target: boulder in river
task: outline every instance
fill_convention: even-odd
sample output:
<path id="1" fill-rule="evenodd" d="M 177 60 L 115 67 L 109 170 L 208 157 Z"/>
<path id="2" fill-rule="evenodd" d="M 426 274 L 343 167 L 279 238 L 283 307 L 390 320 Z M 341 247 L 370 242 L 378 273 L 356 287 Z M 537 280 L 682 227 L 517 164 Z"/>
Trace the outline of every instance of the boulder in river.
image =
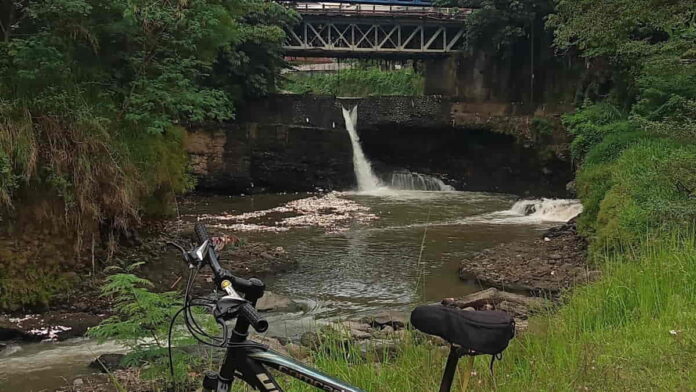
<path id="1" fill-rule="evenodd" d="M 515 318 L 517 331 L 522 331 L 527 325 L 526 320 L 529 314 L 551 308 L 552 303 L 548 300 L 543 298 L 529 296 L 502 291 L 495 288 L 490 288 L 485 290 L 479 291 L 460 298 L 447 298 L 442 300 L 443 305 L 456 307 L 465 310 L 493 310 L 493 309 L 505 311 Z"/>
<path id="2" fill-rule="evenodd" d="M 266 291 L 263 297 L 258 300 L 256 306 L 257 310 L 261 312 L 271 312 L 275 311 L 292 312 L 303 310 L 303 306 L 287 297 L 274 293 L 270 291 Z"/>
<path id="3" fill-rule="evenodd" d="M 88 365 L 90 366 L 88 367 L 98 370 L 103 373 L 108 373 L 125 368 L 122 362 L 125 355 L 123 354 L 102 354 Z"/>
<path id="4" fill-rule="evenodd" d="M 100 316 L 84 312 L 74 312 L 52 311 L 37 315 L 27 315 L 20 317 L 14 317 L 0 316 L 0 340 L 21 340 L 26 341 L 49 340 L 63 340 L 84 335 L 88 328 L 97 325 L 106 316 Z"/>
<path id="5" fill-rule="evenodd" d="M 408 316 L 406 313 L 394 311 L 385 311 L 374 315 L 364 317 L 359 321 L 370 325 L 374 328 L 381 329 L 387 326 L 391 326 L 394 330 L 398 330 L 404 328 L 408 322 Z"/>

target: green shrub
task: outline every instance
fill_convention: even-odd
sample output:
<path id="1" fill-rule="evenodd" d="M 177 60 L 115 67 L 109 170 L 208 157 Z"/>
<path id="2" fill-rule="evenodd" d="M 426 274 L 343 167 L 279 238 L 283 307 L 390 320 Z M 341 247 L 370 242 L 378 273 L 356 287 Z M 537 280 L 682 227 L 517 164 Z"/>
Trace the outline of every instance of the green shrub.
<path id="1" fill-rule="evenodd" d="M 600 205 L 606 194 L 610 190 L 613 185 L 613 175 L 614 165 L 610 164 L 596 164 L 598 165 L 585 166 L 578 171 L 576 178 L 576 187 L 578 196 L 581 200 L 583 205 L 583 212 L 578 218 L 578 229 L 580 233 L 588 237 L 592 236 L 596 229 L 597 216 L 600 210 Z"/>
<path id="2" fill-rule="evenodd" d="M 601 141 L 593 146 L 586 154 L 583 163 L 584 167 L 600 164 L 613 162 L 618 159 L 624 150 L 648 137 L 646 133 L 633 127 L 627 122 L 623 122 L 613 124 L 612 131 L 605 134 Z"/>
<path id="3" fill-rule="evenodd" d="M 595 147 L 588 155 L 585 166 L 580 170 L 577 179 L 578 193 L 586 210 L 579 219 L 581 233 L 596 234 L 592 247 L 599 249 L 606 247 L 613 248 L 629 245 L 653 230 L 662 230 L 687 226 L 696 220 L 696 200 L 693 193 L 696 188 L 696 145 L 679 143 L 665 139 L 643 138 L 637 140 L 635 134 L 625 138 L 614 135 Z M 602 160 L 611 160 L 612 155 L 625 148 L 614 162 L 601 164 Z M 626 143 L 633 144 L 626 149 Z"/>
<path id="4" fill-rule="evenodd" d="M 629 132 L 633 130 L 632 125 L 623 121 L 628 117 L 614 106 L 606 103 L 599 103 L 586 106 L 573 113 L 563 116 L 563 122 L 566 127 L 574 136 L 571 146 L 572 156 L 577 161 L 582 161 L 587 153 L 596 145 L 600 143 L 607 134 L 622 132 Z"/>
<path id="5" fill-rule="evenodd" d="M 423 95 L 424 78 L 411 68 L 391 71 L 383 71 L 377 68 L 361 67 L 330 73 L 290 74 L 284 86 L 285 90 L 297 94 L 311 94 L 360 97 L 358 96 L 388 95 Z"/>
<path id="6" fill-rule="evenodd" d="M 171 320 L 181 307 L 181 294 L 177 292 L 156 293 L 150 290 L 153 286 L 151 282 L 129 273 L 118 273 L 108 277 L 101 289 L 103 296 L 111 298 L 114 302 L 114 315 L 106 319 L 99 325 L 89 330 L 88 335 L 101 341 L 114 340 L 131 349 L 123 360 L 126 365 L 143 367 L 141 375 L 145 379 L 159 381 L 160 385 L 154 390 L 164 390 L 162 381 L 169 381 L 168 332 Z M 177 383 L 189 383 L 190 372 L 197 370 L 205 358 L 205 350 L 200 350 L 199 355 L 190 355 L 184 351 L 174 348 L 173 355 Z M 175 326 L 170 344 L 174 347 L 191 345 L 195 343 L 194 339 L 182 328 Z M 201 326 L 210 327 L 210 320 L 201 320 Z M 141 263 L 136 263 L 127 270 L 131 270 Z"/>

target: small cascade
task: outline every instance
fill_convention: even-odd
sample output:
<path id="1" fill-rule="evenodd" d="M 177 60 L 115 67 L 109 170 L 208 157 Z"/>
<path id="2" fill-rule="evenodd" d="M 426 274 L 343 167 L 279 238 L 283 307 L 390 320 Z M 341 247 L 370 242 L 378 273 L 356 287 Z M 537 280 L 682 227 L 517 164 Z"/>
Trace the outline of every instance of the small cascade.
<path id="1" fill-rule="evenodd" d="M 455 189 L 451 186 L 446 184 L 438 178 L 420 173 L 405 171 L 400 171 L 392 173 L 390 187 L 394 189 L 405 190 L 436 191 L 454 191 Z"/>
<path id="2" fill-rule="evenodd" d="M 370 163 L 365 156 L 361 146 L 359 137 L 356 131 L 357 119 L 357 105 L 349 110 L 344 107 L 342 109 L 346 127 L 350 137 L 353 150 L 353 163 L 359 191 L 363 192 L 368 191 L 373 191 L 378 189 L 380 184 L 379 179 L 375 176 Z"/>
<path id="3" fill-rule="evenodd" d="M 516 215 L 522 215 L 531 219 L 549 222 L 566 222 L 580 214 L 583 209 L 582 205 L 578 200 L 558 199 L 545 199 L 524 200 L 518 201 L 511 207 L 510 212 Z"/>

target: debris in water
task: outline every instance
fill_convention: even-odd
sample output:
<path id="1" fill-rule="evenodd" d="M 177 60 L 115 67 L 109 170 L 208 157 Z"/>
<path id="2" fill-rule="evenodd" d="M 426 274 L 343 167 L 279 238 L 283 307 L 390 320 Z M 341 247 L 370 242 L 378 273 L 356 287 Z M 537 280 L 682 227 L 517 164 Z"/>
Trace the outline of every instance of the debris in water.
<path id="1" fill-rule="evenodd" d="M 238 214 L 208 215 L 202 215 L 199 219 L 213 222 L 209 226 L 221 229 L 238 231 L 279 232 L 287 231 L 294 227 L 320 227 L 331 233 L 335 233 L 347 230 L 349 225 L 356 223 L 366 223 L 378 219 L 376 215 L 371 213 L 369 208 L 350 200 L 339 197 L 335 191 L 327 194 L 295 200 L 275 208 Z M 264 223 L 256 223 L 249 221 L 265 218 Z M 293 216 L 279 216 L 273 219 L 272 215 L 293 214 Z"/>
<path id="2" fill-rule="evenodd" d="M 55 326 L 45 327 L 32 329 L 27 332 L 31 335 L 41 336 L 44 342 L 49 341 L 55 341 L 59 338 L 59 333 L 68 331 L 72 329 L 71 327 L 57 325 Z"/>

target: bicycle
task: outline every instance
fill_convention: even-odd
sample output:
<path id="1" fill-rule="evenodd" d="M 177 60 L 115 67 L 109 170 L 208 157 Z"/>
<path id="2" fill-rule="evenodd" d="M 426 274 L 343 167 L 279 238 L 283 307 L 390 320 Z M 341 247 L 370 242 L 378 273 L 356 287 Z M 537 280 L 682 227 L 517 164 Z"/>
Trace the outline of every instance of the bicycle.
<path id="1" fill-rule="evenodd" d="M 219 264 L 217 252 L 204 226 L 198 222 L 193 228 L 200 245 L 188 251 L 174 242 L 168 242 L 180 251 L 191 272 L 186 286 L 184 307 L 175 314 L 170 325 L 169 342 L 176 318 L 183 312 L 187 329 L 201 343 L 227 350 L 218 372 L 206 371 L 203 380 L 203 391 L 208 392 L 228 392 L 235 379 L 239 379 L 255 389 L 265 392 L 282 392 L 283 390 L 268 369 L 274 369 L 324 391 L 335 392 L 365 392 L 360 389 L 345 383 L 293 359 L 284 356 L 259 343 L 247 339 L 250 327 L 261 333 L 268 329 L 269 324 L 255 309 L 256 302 L 264 295 L 265 284 L 257 278 L 246 279 L 235 276 Z M 416 308 L 411 315 L 411 324 L 423 332 L 441 337 L 450 344 L 450 350 L 440 385 L 439 392 L 450 392 L 459 358 L 491 353 L 491 370 L 494 359 L 503 351 L 514 334 L 514 320 L 504 312 L 492 311 L 468 312 L 439 305 L 423 305 Z M 191 297 L 191 287 L 199 270 L 207 264 L 213 272 L 215 286 L 226 294 L 217 300 Z M 212 314 L 223 329 L 222 337 L 211 336 L 197 323 L 190 309 L 196 306 L 207 306 L 213 309 Z M 235 326 L 229 334 L 227 323 L 236 318 Z M 170 347 L 169 345 L 170 369 L 173 378 L 174 372 Z"/>

